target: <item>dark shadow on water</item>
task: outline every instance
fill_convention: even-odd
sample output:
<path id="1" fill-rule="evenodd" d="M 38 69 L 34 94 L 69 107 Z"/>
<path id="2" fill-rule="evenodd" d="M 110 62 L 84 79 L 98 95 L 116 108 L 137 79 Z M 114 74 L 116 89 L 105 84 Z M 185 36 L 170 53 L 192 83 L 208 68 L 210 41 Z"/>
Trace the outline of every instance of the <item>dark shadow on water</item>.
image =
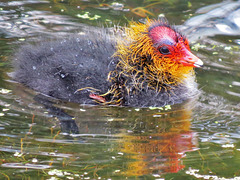
<path id="1" fill-rule="evenodd" d="M 47 97 L 41 94 L 37 95 L 34 98 L 35 101 L 43 105 L 50 114 L 56 117 L 60 121 L 60 125 L 62 130 L 62 132 L 70 134 L 78 134 L 79 132 L 79 130 L 73 116 L 71 116 L 66 113 L 61 109 L 57 107 L 55 107 L 53 102 Z"/>

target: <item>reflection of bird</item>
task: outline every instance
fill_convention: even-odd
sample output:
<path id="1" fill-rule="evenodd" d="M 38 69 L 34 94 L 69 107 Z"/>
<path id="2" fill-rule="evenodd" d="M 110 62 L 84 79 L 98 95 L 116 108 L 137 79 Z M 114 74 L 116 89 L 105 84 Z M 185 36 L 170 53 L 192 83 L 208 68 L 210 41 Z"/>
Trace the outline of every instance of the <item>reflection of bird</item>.
<path id="1" fill-rule="evenodd" d="M 196 150 L 197 144 L 196 134 L 191 129 L 192 109 L 192 103 L 184 104 L 182 109 L 178 107 L 178 111 L 168 111 L 158 112 L 154 115 L 158 115 L 162 116 L 159 118 L 150 115 L 151 111 L 146 115 L 133 121 L 134 124 L 130 124 L 127 126 L 129 129 L 121 131 L 120 137 L 122 137 L 118 139 L 119 144 L 119 148 L 116 152 L 122 152 L 128 160 L 124 162 L 125 169 L 120 172 L 130 177 L 131 176 L 141 176 L 149 174 L 156 174 L 175 173 L 184 168 L 185 166 L 182 160 L 186 155 L 185 152 L 190 152 Z M 139 111 L 138 114 L 139 117 Z"/>
<path id="2" fill-rule="evenodd" d="M 142 106 L 162 106 L 168 104 L 180 103 L 197 93 L 194 77 L 193 67 L 199 67 L 203 64 L 201 60 L 191 53 L 189 47 L 187 39 L 184 37 L 164 20 L 155 21 L 147 20 L 146 24 L 132 23 L 130 28 L 126 28 L 119 36 L 111 35 L 104 30 L 94 33 L 87 33 L 86 35 L 76 36 L 58 41 L 45 42 L 35 46 L 29 45 L 22 48 L 15 54 L 15 79 L 27 86 L 44 94 L 67 101 L 75 102 L 83 104 L 108 104 L 119 105 Z"/>

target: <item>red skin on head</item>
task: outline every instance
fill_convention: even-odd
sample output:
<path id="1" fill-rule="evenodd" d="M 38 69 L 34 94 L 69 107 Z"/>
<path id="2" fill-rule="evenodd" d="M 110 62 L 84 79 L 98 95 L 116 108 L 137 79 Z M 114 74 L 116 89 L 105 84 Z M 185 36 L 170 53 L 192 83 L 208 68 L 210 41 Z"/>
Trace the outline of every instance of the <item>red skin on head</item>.
<path id="1" fill-rule="evenodd" d="M 168 40 L 172 42 L 176 42 L 178 38 L 176 32 L 172 29 L 170 27 L 162 26 L 158 26 L 153 28 L 152 28 L 149 33 L 149 35 L 151 38 L 154 44 L 157 43 L 157 44 L 162 42 L 160 41 L 163 40 L 165 39 Z"/>
<path id="2" fill-rule="evenodd" d="M 191 53 L 189 45 L 188 40 L 181 35 L 181 34 L 177 32 L 169 26 L 165 24 L 161 25 L 162 24 L 159 25 L 149 29 L 149 37 L 152 39 L 153 45 L 157 49 L 159 54 L 164 57 L 172 58 L 174 62 L 175 61 L 184 65 L 184 66 L 201 67 L 203 63 L 202 62 L 201 60 Z M 163 50 L 162 48 L 164 48 L 164 52 Z"/>

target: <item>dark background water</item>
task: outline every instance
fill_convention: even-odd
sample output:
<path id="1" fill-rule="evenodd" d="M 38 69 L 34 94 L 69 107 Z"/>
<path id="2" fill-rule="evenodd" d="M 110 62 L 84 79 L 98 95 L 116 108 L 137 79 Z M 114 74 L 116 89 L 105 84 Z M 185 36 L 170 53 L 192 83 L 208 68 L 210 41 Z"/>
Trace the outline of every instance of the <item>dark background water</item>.
<path id="1" fill-rule="evenodd" d="M 240 72 L 240 1 L 212 1 L 144 0 L 118 1 L 98 0 L 51 0 L 27 0 L 11 1 L 1 0 L 0 5 L 0 77 L 0 179 L 136 179 L 202 179 L 211 178 L 240 179 Z M 169 22 L 176 25 L 192 41 L 192 51 L 204 61 L 204 68 L 196 70 L 197 80 L 201 94 L 197 100 L 177 105 L 158 108 L 141 108 L 86 106 L 69 103 L 61 103 L 56 105 L 55 113 L 62 113 L 56 118 L 51 111 L 36 100 L 37 93 L 12 81 L 10 75 L 12 71 L 11 62 L 11 56 L 19 46 L 27 41 L 35 41 L 43 37 L 58 37 L 67 36 L 73 33 L 80 33 L 95 27 L 118 25 L 123 26 L 131 20 L 141 20 L 147 17 L 157 18 L 159 14 L 163 14 L 168 18 Z M 57 110 L 64 110 L 64 113 Z"/>

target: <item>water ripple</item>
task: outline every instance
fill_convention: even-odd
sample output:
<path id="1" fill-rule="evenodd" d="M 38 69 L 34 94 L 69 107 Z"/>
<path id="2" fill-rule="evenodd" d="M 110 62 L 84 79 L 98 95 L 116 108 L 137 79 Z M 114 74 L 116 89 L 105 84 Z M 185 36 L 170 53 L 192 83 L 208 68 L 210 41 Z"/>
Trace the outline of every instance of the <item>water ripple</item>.
<path id="1" fill-rule="evenodd" d="M 51 167 L 52 166 L 47 165 L 35 164 L 25 163 L 27 164 L 19 163 L 4 163 L 0 166 L 8 168 L 17 168 L 32 169 L 47 169 Z"/>

